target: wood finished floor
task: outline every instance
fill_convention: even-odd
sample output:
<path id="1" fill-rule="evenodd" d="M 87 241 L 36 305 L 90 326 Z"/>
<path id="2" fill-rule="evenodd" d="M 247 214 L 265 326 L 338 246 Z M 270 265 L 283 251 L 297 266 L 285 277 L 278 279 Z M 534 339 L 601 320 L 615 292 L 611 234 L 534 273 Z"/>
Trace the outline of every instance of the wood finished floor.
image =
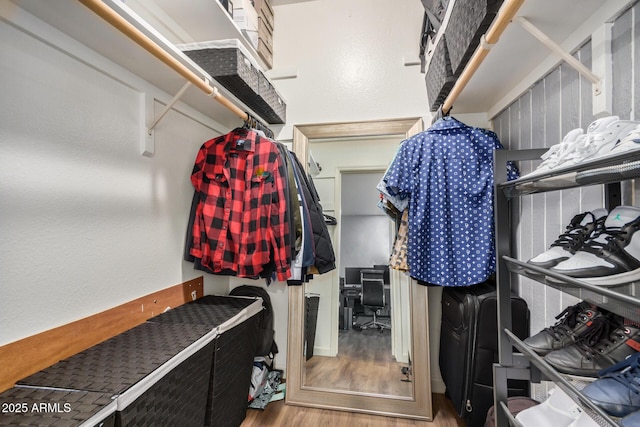
<path id="1" fill-rule="evenodd" d="M 339 353 L 337 358 L 314 356 L 307 361 L 307 383 L 319 387 L 331 383 L 339 388 L 355 390 L 365 390 L 388 394 L 408 395 L 412 384 L 400 380 L 407 378 L 400 372 L 400 368 L 407 365 L 395 362 L 391 355 L 391 339 L 389 331 L 382 333 L 375 330 L 367 330 L 359 332 L 353 330 L 339 331 Z M 264 410 L 249 409 L 241 427 L 278 427 L 282 426 L 331 427 L 462 427 L 466 425 L 457 415 L 449 399 L 442 394 L 433 394 L 433 420 L 428 422 L 401 418 L 393 418 L 380 416 L 287 405 L 282 401 L 270 402 Z"/>
<path id="2" fill-rule="evenodd" d="M 420 421 L 401 418 L 393 418 L 380 416 L 328 410 L 287 405 L 282 401 L 270 402 L 264 410 L 248 409 L 246 418 L 240 427 L 286 427 L 290 426 L 311 427 L 450 427 L 465 427 L 466 425 L 457 415 L 451 404 L 450 400 L 441 394 L 433 394 L 433 421 Z"/>
<path id="3" fill-rule="evenodd" d="M 382 332 L 374 329 L 358 331 L 354 330 L 339 331 L 338 353 L 337 357 L 313 356 L 306 363 L 306 372 L 305 385 L 314 387 L 374 393 L 397 396 L 404 396 L 408 397 L 412 395 L 412 383 L 407 381 L 407 376 L 402 374 L 402 367 L 408 367 L 407 363 L 396 362 L 391 353 L 391 333 L 388 329 Z"/>

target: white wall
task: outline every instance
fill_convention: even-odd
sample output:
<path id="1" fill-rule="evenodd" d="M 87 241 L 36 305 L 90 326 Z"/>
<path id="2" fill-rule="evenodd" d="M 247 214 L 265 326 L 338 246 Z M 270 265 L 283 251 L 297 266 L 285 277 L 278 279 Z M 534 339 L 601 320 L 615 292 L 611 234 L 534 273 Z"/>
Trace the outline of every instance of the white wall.
<path id="1" fill-rule="evenodd" d="M 358 216 L 354 215 L 344 216 L 341 216 L 342 225 L 341 228 L 340 273 L 342 276 L 345 267 L 368 267 L 373 268 L 373 265 L 383 265 L 388 263 L 391 251 L 390 245 L 391 223 L 389 218 L 385 216 L 363 215 Z"/>
<path id="2" fill-rule="evenodd" d="M 317 0 L 275 7 L 274 54 L 274 68 L 268 75 L 274 77 L 296 74 L 297 78 L 277 80 L 273 83 L 287 101 L 287 125 L 279 136 L 283 139 L 291 139 L 291 126 L 297 124 L 353 121 L 424 116 L 429 114 L 424 77 L 418 66 L 404 66 L 404 58 L 418 62 L 419 38 L 424 10 L 420 0 Z M 405 52 L 406 45 L 412 48 Z"/>
<path id="3" fill-rule="evenodd" d="M 376 172 L 368 172 L 342 173 L 341 178 L 341 201 L 340 206 L 341 212 L 340 219 L 341 223 L 340 256 L 340 275 L 344 276 L 344 266 L 369 266 L 387 264 L 391 253 L 393 223 L 379 206 L 379 192 L 376 187 L 384 175 L 382 170 Z M 398 147 L 398 141 L 392 142 L 392 147 Z M 381 161 L 389 160 L 382 157 Z M 350 145 L 346 141 L 346 146 Z"/>
<path id="4" fill-rule="evenodd" d="M 218 134 L 207 126 L 217 126 L 214 122 L 185 107 L 183 111 L 198 118 L 205 126 L 182 114 L 171 111 L 156 129 L 156 155 L 150 158 L 139 155 L 138 137 L 142 118 L 140 112 L 140 90 L 162 99 L 172 98 L 116 66 L 99 60 L 90 66 L 63 51 L 69 47 L 80 60 L 97 56 L 41 22 L 34 20 L 30 31 L 43 34 L 44 42 L 0 19 L 0 91 L 4 100 L 0 105 L 0 321 L 0 345 L 64 324 L 201 275 L 182 259 L 186 228 L 193 191 L 189 179 L 196 152 L 204 141 Z M 209 292 L 225 292 L 228 282 L 209 277 L 204 280 Z M 100 72 L 100 68 L 118 69 L 117 79 Z"/>

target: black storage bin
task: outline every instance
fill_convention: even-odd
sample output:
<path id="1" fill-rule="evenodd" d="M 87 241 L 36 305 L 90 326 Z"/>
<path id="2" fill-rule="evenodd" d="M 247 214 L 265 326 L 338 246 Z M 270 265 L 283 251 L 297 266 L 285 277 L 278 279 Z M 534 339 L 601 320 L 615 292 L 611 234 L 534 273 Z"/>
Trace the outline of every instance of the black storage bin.
<path id="1" fill-rule="evenodd" d="M 455 84 L 455 79 L 451 67 L 447 45 L 447 40 L 443 34 L 436 46 L 426 73 L 425 77 L 428 99 L 431 111 L 436 111 L 444 102 L 447 96 Z"/>
<path id="2" fill-rule="evenodd" d="M 439 361 L 443 380 L 446 386 L 446 392 L 459 416 L 464 419 L 469 427 L 484 427 L 488 410 L 493 404 L 493 364 L 498 362 L 497 300 L 494 283 L 489 282 L 467 287 L 444 287 L 442 298 L 442 316 Z M 526 302 L 516 295 L 512 295 L 512 330 L 521 340 L 529 335 L 529 312 Z M 509 396 L 529 396 L 529 382 L 522 380 L 508 380 Z"/>
<path id="3" fill-rule="evenodd" d="M 205 326 L 175 324 L 145 323 L 57 363 L 18 382 L 19 386 L 47 387 L 103 393 L 115 398 L 117 403 L 116 426 L 159 425 L 202 426 L 205 418 L 208 382 L 213 354 L 213 341 L 215 333 Z"/>
<path id="4" fill-rule="evenodd" d="M 453 73 L 456 77 L 460 75 L 480 43 L 481 37 L 487 31 L 494 19 L 503 1 L 504 0 L 456 0 L 453 6 L 447 27 L 445 33 L 447 37 L 447 45 Z"/>
<path id="5" fill-rule="evenodd" d="M 215 332 L 214 349 L 209 361 L 210 371 L 208 378 L 208 385 L 205 420 L 203 425 L 219 427 L 238 427 L 246 416 L 249 392 L 254 356 L 258 342 L 259 319 L 262 312 L 262 300 L 258 298 L 231 296 L 216 296 L 210 295 L 178 307 L 148 320 L 148 322 L 182 325 L 189 327 L 203 326 Z"/>
<path id="6" fill-rule="evenodd" d="M 219 1 L 230 16 L 233 17 L 233 3 L 228 0 L 219 0 Z"/>
<path id="7" fill-rule="evenodd" d="M 178 46 L 183 52 L 216 80 L 221 85 L 227 89 L 250 109 L 270 124 L 284 124 L 286 119 L 286 104 L 277 93 L 274 87 L 237 44 L 226 41 L 218 43 L 219 47 L 214 43 L 200 43 L 193 45 L 184 45 Z"/>
<path id="8" fill-rule="evenodd" d="M 428 12 L 429 18 L 435 20 L 434 24 L 441 24 L 444 18 L 448 6 L 449 0 L 421 0 L 426 12 Z"/>
<path id="9" fill-rule="evenodd" d="M 255 112 L 265 119 L 268 123 L 275 124 L 284 124 L 286 120 L 286 104 L 282 98 L 278 94 L 273 86 L 263 73 L 259 72 L 259 95 L 258 99 L 251 107 Z"/>
<path id="10" fill-rule="evenodd" d="M 0 426 L 33 426 L 50 427 L 68 426 L 91 427 L 115 427 L 116 402 L 110 394 L 70 390 L 60 390 L 24 387 L 15 387 L 0 393 Z"/>
<path id="11" fill-rule="evenodd" d="M 306 360 L 309 360 L 313 355 L 317 324 L 319 301 L 320 297 L 316 294 L 307 294 L 305 297 L 305 350 Z"/>
<path id="12" fill-rule="evenodd" d="M 222 85 L 242 101 L 249 105 L 257 96 L 259 92 L 259 80 L 260 72 L 244 54 L 239 48 L 207 48 L 196 50 L 188 50 L 183 52 L 194 61 Z"/>

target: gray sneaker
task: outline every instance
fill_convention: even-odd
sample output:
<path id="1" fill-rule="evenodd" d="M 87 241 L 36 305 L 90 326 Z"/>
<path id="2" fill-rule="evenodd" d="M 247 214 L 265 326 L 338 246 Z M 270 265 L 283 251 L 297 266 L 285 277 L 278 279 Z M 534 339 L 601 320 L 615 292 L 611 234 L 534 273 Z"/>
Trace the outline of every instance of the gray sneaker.
<path id="1" fill-rule="evenodd" d="M 548 250 L 527 261 L 527 263 L 543 268 L 549 269 L 568 259 L 578 251 L 595 230 L 603 226 L 608 213 L 606 209 L 601 208 L 590 212 L 585 212 L 574 216 L 569 225 L 566 226 L 566 231 L 557 238 L 550 246 Z"/>
<path id="2" fill-rule="evenodd" d="M 606 286 L 617 286 L 640 280 L 640 233 L 636 233 L 640 228 L 640 208 L 633 206 L 618 206 L 610 212 L 604 223 L 604 227 L 600 228 L 594 232 L 589 240 L 570 258 L 557 264 L 551 270 L 595 285 Z"/>
<path id="3" fill-rule="evenodd" d="M 598 372 L 611 366 L 623 360 L 628 356 L 637 352 L 640 348 L 640 328 L 633 325 L 621 325 L 619 319 L 603 315 L 594 321 L 592 326 L 584 333 L 578 339 L 575 343 L 562 349 L 550 352 L 543 358 L 559 372 L 573 375 L 591 377 L 598 377 Z"/>
<path id="4" fill-rule="evenodd" d="M 592 325 L 594 320 L 602 316 L 601 312 L 592 309 L 589 303 L 583 301 L 575 305 L 567 307 L 559 314 L 555 318 L 559 320 L 552 326 L 544 329 L 538 333 L 525 339 L 524 343 L 538 354 L 543 356 L 552 351 L 561 349 L 576 342 L 577 337 L 582 334 Z"/>

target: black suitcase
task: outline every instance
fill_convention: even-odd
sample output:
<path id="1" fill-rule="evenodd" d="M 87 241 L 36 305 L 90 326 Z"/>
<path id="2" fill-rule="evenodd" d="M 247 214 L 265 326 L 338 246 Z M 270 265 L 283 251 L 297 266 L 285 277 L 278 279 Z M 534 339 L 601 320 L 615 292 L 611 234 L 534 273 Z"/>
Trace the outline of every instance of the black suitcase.
<path id="1" fill-rule="evenodd" d="M 444 287 L 442 298 L 442 316 L 439 361 L 442 375 L 446 388 L 446 392 L 459 416 L 466 421 L 468 427 L 480 427 L 484 426 L 488 410 L 493 404 L 493 363 L 498 362 L 497 302 L 494 282 L 485 283 L 467 287 Z M 512 330 L 519 338 L 524 339 L 529 335 L 529 312 L 526 301 L 514 294 L 511 299 L 512 305 Z M 509 396 L 529 396 L 529 382 L 521 380 L 508 380 Z"/>

